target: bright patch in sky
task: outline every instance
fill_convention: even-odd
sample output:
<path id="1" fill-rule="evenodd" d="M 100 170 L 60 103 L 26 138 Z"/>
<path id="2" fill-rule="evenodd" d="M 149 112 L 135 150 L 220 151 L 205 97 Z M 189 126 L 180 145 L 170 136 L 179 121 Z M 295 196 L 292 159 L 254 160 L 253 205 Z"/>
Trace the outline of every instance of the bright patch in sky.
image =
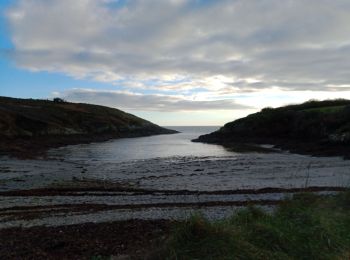
<path id="1" fill-rule="evenodd" d="M 350 2 L 346 0 L 265 0 L 223 0 L 219 1 L 199 0 L 40 0 L 0 1 L 1 14 L 0 25 L 0 95 L 19 97 L 48 98 L 58 96 L 71 101 L 92 103 L 116 107 L 146 118 L 161 125 L 220 125 L 268 106 L 277 106 L 305 101 L 309 99 L 350 98 Z"/>

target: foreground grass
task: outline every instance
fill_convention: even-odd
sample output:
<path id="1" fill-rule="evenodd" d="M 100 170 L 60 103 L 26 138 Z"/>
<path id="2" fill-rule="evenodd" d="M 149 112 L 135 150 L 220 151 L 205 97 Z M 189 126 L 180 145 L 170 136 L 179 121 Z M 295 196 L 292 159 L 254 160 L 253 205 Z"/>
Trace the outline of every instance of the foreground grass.
<path id="1" fill-rule="evenodd" d="M 335 196 L 323 197 L 310 194 L 297 195 L 293 198 L 282 203 L 274 213 L 268 214 L 256 208 L 250 208 L 241 211 L 229 219 L 217 222 L 210 222 L 200 216 L 195 216 L 183 223 L 178 224 L 174 229 L 165 247 L 158 252 L 155 258 L 162 259 L 350 259 L 350 191 Z"/>

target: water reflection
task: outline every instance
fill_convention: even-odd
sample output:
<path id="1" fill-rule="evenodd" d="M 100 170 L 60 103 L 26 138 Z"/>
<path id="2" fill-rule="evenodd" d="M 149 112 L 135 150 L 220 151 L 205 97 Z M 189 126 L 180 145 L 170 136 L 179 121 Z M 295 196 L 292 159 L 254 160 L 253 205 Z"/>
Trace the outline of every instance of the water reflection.
<path id="1" fill-rule="evenodd" d="M 235 154 L 219 145 L 214 145 L 190 142 L 192 139 L 196 138 L 200 135 L 209 133 L 218 129 L 218 127 L 208 126 L 203 127 L 167 127 L 173 129 L 174 129 L 180 132 L 179 134 L 167 135 L 161 135 L 148 137 L 132 138 L 128 138 L 113 140 L 107 142 L 69 146 L 51 150 L 48 156 L 68 160 L 87 161 L 102 161 L 119 162 L 132 160 L 158 158 L 159 157 L 186 156 L 227 156 Z"/>

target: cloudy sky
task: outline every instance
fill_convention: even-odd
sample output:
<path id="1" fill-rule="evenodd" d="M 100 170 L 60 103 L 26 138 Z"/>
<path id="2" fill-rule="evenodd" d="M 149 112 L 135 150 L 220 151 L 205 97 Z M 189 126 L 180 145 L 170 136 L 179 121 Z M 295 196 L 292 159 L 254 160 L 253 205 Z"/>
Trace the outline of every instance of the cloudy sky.
<path id="1" fill-rule="evenodd" d="M 343 0 L 168 0 L 0 0 L 0 96 L 46 98 L 61 97 L 70 101 L 92 103 L 116 107 L 145 118 L 161 125 L 219 125 L 263 108 L 301 102 L 311 99 L 350 98 L 350 1 Z"/>

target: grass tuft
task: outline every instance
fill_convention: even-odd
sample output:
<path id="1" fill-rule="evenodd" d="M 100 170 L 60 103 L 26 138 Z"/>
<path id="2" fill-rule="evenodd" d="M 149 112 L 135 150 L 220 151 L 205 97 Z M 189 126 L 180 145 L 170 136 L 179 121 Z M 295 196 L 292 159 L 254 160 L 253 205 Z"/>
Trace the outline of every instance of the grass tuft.
<path id="1" fill-rule="evenodd" d="M 334 196 L 319 196 L 312 194 L 300 194 L 284 201 L 273 213 L 269 214 L 257 208 L 249 207 L 239 212 L 230 218 L 225 220 L 211 222 L 200 215 L 195 215 L 188 220 L 175 226 L 167 243 L 158 256 L 159 259 L 349 259 L 350 249 L 350 192 L 345 192 Z"/>

